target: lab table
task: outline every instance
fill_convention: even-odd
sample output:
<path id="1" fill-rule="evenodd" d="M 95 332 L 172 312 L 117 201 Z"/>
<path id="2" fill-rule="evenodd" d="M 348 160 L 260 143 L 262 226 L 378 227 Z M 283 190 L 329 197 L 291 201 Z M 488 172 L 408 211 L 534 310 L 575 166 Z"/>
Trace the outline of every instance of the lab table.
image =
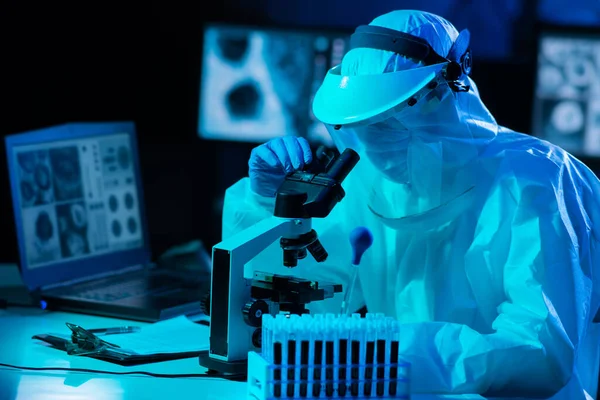
<path id="1" fill-rule="evenodd" d="M 96 400 L 135 399 L 246 400 L 246 384 L 217 378 L 160 378 L 142 375 L 111 375 L 100 373 L 64 371 L 27 371 L 0 366 L 0 400 L 29 400 L 92 399 Z M 24 367 L 45 367 L 72 368 L 113 372 L 140 371 L 162 374 L 202 374 L 206 371 L 198 363 L 197 358 L 193 358 L 126 367 L 87 357 L 70 356 L 63 352 L 31 339 L 34 334 L 66 331 L 65 322 L 69 322 L 82 326 L 104 327 L 128 325 L 144 325 L 144 323 L 80 314 L 48 311 L 38 309 L 9 307 L 5 310 L 0 310 L 0 363 Z M 477 400 L 483 397 L 471 395 L 451 396 L 413 395 L 411 399 L 418 400 L 450 399 Z"/>

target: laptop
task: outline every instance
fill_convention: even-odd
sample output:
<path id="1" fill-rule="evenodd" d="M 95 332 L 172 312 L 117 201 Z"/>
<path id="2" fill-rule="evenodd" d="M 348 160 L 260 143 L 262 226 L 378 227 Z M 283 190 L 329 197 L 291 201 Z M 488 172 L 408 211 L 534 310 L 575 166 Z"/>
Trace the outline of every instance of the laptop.
<path id="1" fill-rule="evenodd" d="M 200 312 L 202 299 L 210 287 L 210 279 L 192 272 L 161 268 L 151 263 L 151 254 L 145 217 L 135 127 L 130 121 L 109 123 L 73 123 L 7 136 L 5 140 L 20 259 L 19 267 L 24 283 L 43 308 L 76 312 L 151 322 Z"/>

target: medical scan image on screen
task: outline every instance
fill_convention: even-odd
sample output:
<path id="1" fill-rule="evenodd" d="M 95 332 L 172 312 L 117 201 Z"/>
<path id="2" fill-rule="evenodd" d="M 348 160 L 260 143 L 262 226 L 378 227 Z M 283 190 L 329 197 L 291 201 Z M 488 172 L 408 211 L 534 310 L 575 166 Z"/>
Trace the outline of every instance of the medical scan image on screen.
<path id="1" fill-rule="evenodd" d="M 553 143 L 576 155 L 585 156 L 600 157 L 600 35 L 596 37 L 559 36 L 552 34 L 547 34 L 541 38 L 535 98 L 533 132 L 536 136 Z"/>
<path id="2" fill-rule="evenodd" d="M 130 138 L 126 133 L 106 136 L 17 147 L 15 155 L 18 173 L 21 211 L 22 233 L 29 267 L 36 267 L 124 250 L 138 248 L 143 245 L 143 239 L 134 166 L 131 151 Z"/>
<path id="3" fill-rule="evenodd" d="M 255 142 L 261 142 L 277 137 L 288 135 L 302 136 L 314 143 L 332 145 L 331 139 L 324 126 L 313 117 L 312 110 L 312 99 L 329 68 L 340 63 L 347 48 L 348 37 L 310 32 L 297 32 L 277 30 L 262 30 L 230 26 L 211 26 L 204 31 L 204 39 L 198 132 L 199 136 L 208 139 Z"/>

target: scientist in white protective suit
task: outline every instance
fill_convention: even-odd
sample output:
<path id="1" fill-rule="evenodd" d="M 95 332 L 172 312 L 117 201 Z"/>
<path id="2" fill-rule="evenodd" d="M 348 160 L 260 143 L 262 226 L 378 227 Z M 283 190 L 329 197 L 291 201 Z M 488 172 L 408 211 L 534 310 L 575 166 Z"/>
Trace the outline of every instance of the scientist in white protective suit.
<path id="1" fill-rule="evenodd" d="M 366 306 L 369 312 L 393 316 L 402 322 L 401 354 L 412 363 L 411 388 L 416 393 L 470 393 L 505 398 L 595 399 L 600 361 L 600 225 L 600 183 L 590 170 L 559 147 L 499 126 L 481 101 L 475 83 L 467 76 L 470 71 L 469 31 L 459 32 L 443 18 L 424 12 L 402 10 L 388 13 L 357 29 L 351 40 L 351 48 L 340 65 L 329 71 L 315 97 L 312 111 L 327 127 L 339 150 L 352 147 L 362 158 L 343 184 L 347 195 L 327 218 L 312 221 L 330 258 L 321 264 L 305 258 L 291 274 L 346 284 L 350 278 L 351 249 L 347 237 L 354 227 L 367 226 L 373 233 L 374 243 L 364 256 L 359 271 L 359 286 L 350 302 L 353 310 Z M 228 237 L 273 214 L 274 196 L 285 175 L 312 162 L 311 150 L 304 139 L 285 136 L 254 148 L 249 163 L 249 176 L 226 190 L 222 236 Z M 275 243 L 252 262 L 257 269 L 283 273 L 279 243 Z M 339 312 L 341 297 L 312 304 L 312 312 Z"/>

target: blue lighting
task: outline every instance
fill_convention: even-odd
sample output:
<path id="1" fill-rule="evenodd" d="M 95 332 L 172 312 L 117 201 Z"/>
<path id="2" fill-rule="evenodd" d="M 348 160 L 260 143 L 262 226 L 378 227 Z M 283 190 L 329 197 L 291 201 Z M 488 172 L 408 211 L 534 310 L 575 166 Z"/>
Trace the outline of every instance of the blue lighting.
<path id="1" fill-rule="evenodd" d="M 47 302 L 44 300 L 40 300 L 40 305 L 41 309 L 45 310 L 47 307 Z"/>

